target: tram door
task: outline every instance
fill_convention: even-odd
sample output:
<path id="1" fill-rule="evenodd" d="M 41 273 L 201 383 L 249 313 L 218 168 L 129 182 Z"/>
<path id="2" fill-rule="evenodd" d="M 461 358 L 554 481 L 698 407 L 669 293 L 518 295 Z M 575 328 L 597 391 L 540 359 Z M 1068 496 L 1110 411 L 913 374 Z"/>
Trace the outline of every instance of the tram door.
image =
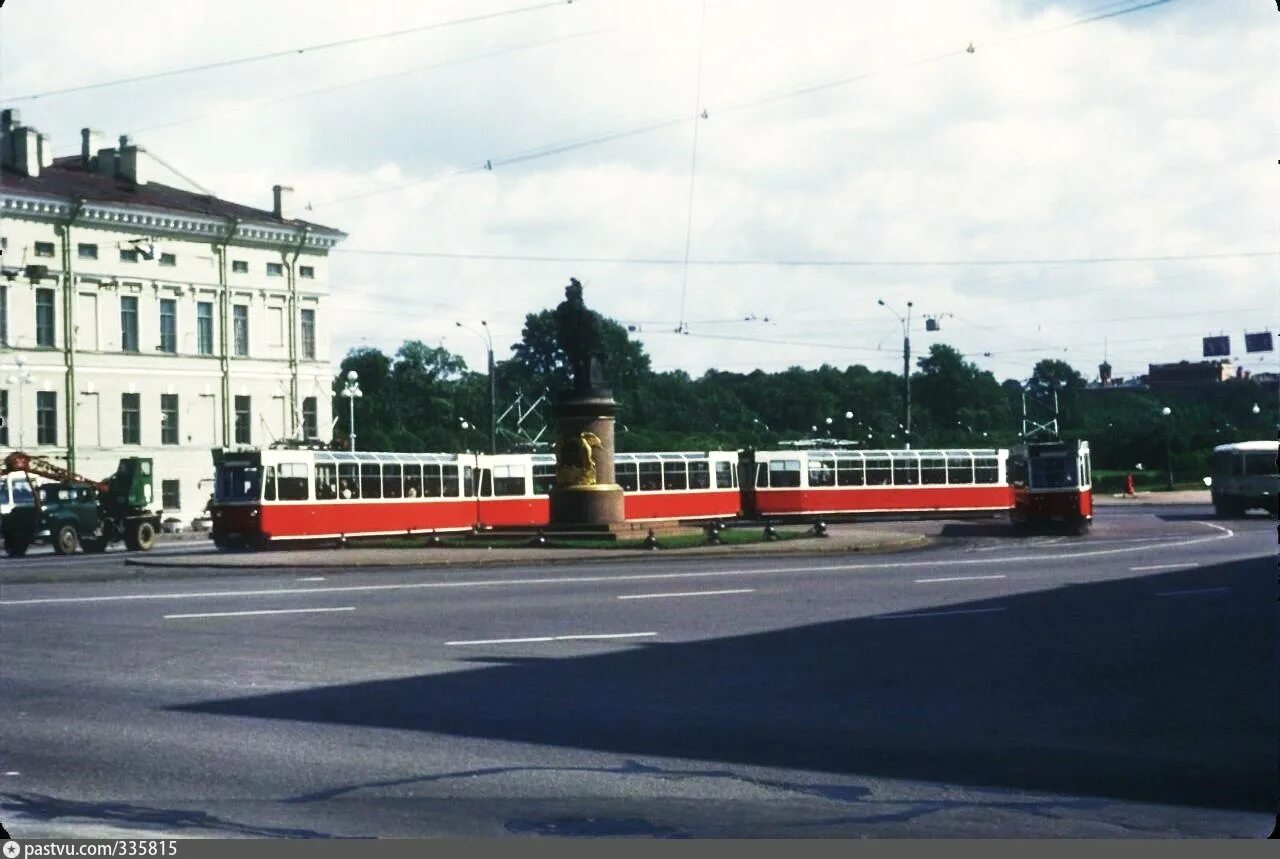
<path id="1" fill-rule="evenodd" d="M 749 448 L 739 453 L 738 480 L 741 500 L 742 512 L 745 517 L 752 518 L 756 517 L 758 512 L 756 493 L 756 465 L 754 449 Z"/>

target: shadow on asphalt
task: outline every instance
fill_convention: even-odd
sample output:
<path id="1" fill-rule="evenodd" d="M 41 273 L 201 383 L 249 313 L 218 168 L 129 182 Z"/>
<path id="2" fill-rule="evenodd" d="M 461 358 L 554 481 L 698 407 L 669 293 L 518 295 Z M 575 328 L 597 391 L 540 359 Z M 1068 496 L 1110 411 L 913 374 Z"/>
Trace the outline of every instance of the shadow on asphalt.
<path id="1" fill-rule="evenodd" d="M 331 686 L 184 705 L 180 711 L 421 731 L 640 755 L 648 755 L 1254 811 L 1274 812 L 1277 798 L 1277 699 L 1274 561 L 1266 557 L 1189 570 L 946 606 L 946 610 L 1003 609 L 995 612 L 895 619 L 860 618 L 697 642 L 642 645 L 598 655 L 509 660 L 492 653 L 502 664 L 470 664 L 453 673 Z"/>
<path id="2" fill-rule="evenodd" d="M 24 821 L 59 822 L 70 825 L 87 821 L 130 828 L 154 828 L 163 834 L 177 830 L 199 830 L 214 833 L 218 836 L 235 836 L 257 838 L 327 838 L 331 836 L 312 830 L 251 825 L 225 819 L 197 810 L 162 808 L 119 802 L 90 802 L 73 800 L 32 793 L 0 793 L 0 811 Z"/>

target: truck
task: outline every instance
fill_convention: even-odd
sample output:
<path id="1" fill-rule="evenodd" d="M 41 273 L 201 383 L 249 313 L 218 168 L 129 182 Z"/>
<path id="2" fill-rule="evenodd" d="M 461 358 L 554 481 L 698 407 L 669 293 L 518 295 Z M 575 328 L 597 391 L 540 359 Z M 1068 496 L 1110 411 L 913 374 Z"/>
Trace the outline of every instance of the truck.
<path id="1" fill-rule="evenodd" d="M 70 554 L 81 548 L 88 553 L 103 552 L 109 544 L 122 541 L 130 550 L 148 550 L 153 547 L 160 527 L 160 512 L 149 509 L 153 498 L 152 459 L 142 457 L 122 457 L 115 473 L 101 481 L 91 480 L 62 468 L 49 461 L 18 451 L 5 456 L 2 474 L 24 472 L 33 485 L 32 474 L 52 481 L 39 486 L 34 493 L 32 503 L 15 505 L 0 519 L 5 551 L 10 557 L 21 557 L 32 544 L 48 542 L 57 554 Z"/>

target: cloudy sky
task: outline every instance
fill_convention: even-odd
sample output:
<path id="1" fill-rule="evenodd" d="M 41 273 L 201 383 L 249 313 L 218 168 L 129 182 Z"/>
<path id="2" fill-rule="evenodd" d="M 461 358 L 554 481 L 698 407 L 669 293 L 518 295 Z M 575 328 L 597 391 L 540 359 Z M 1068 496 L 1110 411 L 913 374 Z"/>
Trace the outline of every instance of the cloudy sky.
<path id="1" fill-rule="evenodd" d="M 999 378 L 1025 378 L 1039 357 L 1063 358 L 1091 377 L 1105 352 L 1120 377 L 1144 372 L 1148 362 L 1199 359 L 1202 336 L 1227 333 L 1242 364 L 1255 371 L 1276 369 L 1276 354 L 1243 354 L 1243 331 L 1275 330 L 1278 316 L 1274 126 L 1275 11 L 1266 2 L 977 0 L 910 3 L 759 0 L 269 0 L 176 3 L 171 0 L 9 0 L 0 11 L 0 102 L 52 137 L 61 155 L 77 151 L 81 126 L 129 135 L 189 179 L 228 199 L 269 209 L 272 183 L 292 184 L 308 218 L 350 233 L 333 257 L 334 361 L 358 344 L 393 350 L 407 337 L 443 344 L 483 368 L 483 342 L 453 324 L 487 321 L 501 356 L 518 337 L 523 314 L 558 303 L 570 275 L 585 283 L 588 304 L 635 329 L 659 369 L 748 371 L 856 363 L 900 371 L 903 316 L 912 301 L 912 350 L 947 341 Z M 152 74 L 271 53 L 273 58 L 157 77 Z M 189 188 L 185 179 L 157 169 L 157 180 Z M 345 45 L 297 49 L 398 32 Z"/>

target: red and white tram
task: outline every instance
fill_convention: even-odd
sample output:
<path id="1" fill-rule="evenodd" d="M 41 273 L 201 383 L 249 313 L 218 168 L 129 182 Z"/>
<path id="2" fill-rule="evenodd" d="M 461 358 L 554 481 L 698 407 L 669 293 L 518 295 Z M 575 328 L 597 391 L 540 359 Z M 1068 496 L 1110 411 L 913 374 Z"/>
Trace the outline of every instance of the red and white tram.
<path id="1" fill-rule="evenodd" d="M 839 450 L 762 451 L 744 454 L 744 507 L 748 515 L 756 518 L 906 512 L 959 514 L 1008 511 L 1011 506 L 1011 493 L 1006 474 L 1008 451 L 957 449 L 925 450 Z"/>
<path id="2" fill-rule="evenodd" d="M 741 501 L 738 485 L 738 452 L 711 451 L 705 452 L 620 453 L 614 456 L 615 480 L 624 489 L 624 513 L 627 521 L 647 521 L 667 519 L 696 520 L 738 517 L 741 513 Z"/>
<path id="3" fill-rule="evenodd" d="M 1011 454 L 1009 467 L 1013 498 L 1010 517 L 1014 525 L 1023 526 L 1032 523 L 1060 522 L 1080 532 L 1087 530 L 1093 520 L 1093 506 L 1091 476 L 1091 457 L 1088 442 L 1081 440 L 1025 443 L 1015 448 Z"/>

